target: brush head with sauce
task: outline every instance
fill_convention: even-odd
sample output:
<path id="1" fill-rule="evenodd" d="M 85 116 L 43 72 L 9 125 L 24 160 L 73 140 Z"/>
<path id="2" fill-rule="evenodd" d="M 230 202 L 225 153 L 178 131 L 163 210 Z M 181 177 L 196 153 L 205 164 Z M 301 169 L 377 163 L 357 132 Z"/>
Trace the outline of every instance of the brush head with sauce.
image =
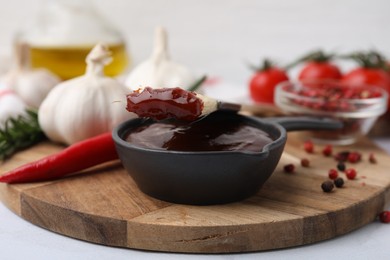
<path id="1" fill-rule="evenodd" d="M 143 88 L 145 89 L 135 91 L 127 95 L 127 110 L 136 114 L 141 117 L 149 117 L 157 120 L 161 120 L 169 118 L 173 118 L 186 121 L 195 121 L 217 110 L 225 109 L 238 111 L 241 107 L 238 105 L 224 103 L 197 93 L 178 88 L 170 88 L 154 89 L 150 87 Z"/>

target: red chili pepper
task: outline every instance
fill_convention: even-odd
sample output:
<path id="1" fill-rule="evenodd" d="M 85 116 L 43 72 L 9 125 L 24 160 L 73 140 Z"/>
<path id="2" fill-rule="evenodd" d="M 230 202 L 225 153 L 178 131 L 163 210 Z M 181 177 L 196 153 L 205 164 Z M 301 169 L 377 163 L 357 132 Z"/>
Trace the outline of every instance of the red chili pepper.
<path id="1" fill-rule="evenodd" d="M 55 179 L 69 174 L 74 173 L 105 162 L 118 159 L 118 157 L 112 137 L 110 133 L 106 133 L 74 144 L 66 148 L 60 152 L 46 157 L 34 162 L 23 165 L 0 176 L 0 182 L 11 183 L 18 183 L 40 181 Z"/>

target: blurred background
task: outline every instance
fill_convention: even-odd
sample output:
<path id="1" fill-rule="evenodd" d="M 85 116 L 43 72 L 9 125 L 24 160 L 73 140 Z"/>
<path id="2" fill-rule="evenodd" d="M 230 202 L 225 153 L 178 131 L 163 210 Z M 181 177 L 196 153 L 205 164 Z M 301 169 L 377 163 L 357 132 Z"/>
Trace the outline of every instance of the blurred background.
<path id="1" fill-rule="evenodd" d="M 169 36 L 169 45 L 171 58 L 191 68 L 195 73 L 221 77 L 224 81 L 245 87 L 252 72 L 248 68 L 248 63 L 257 64 L 265 57 L 270 57 L 282 64 L 288 62 L 309 51 L 320 48 L 328 51 L 347 52 L 357 50 L 375 49 L 390 57 L 390 0 L 328 0 L 324 1 L 302 0 L 283 1 L 279 0 L 219 0 L 199 1 L 189 0 L 185 1 L 175 0 L 82 0 L 94 5 L 102 15 L 122 33 L 132 60 L 132 66 L 149 57 L 153 46 L 154 28 L 158 25 L 166 26 Z M 4 62 L 11 54 L 13 38 L 16 32 L 30 23 L 37 16 L 38 12 L 47 1 L 14 0 L 10 1 L 0 0 L 1 4 L 0 14 L 1 20 L 0 54 Z"/>

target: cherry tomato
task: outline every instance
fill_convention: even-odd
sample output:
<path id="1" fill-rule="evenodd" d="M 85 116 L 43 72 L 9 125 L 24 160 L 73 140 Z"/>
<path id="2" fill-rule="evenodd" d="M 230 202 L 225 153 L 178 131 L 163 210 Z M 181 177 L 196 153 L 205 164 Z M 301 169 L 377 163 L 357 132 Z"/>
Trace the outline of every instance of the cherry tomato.
<path id="1" fill-rule="evenodd" d="M 376 68 L 368 68 L 360 67 L 355 69 L 354 69 L 349 72 L 343 76 L 342 81 L 343 82 L 353 85 L 362 84 L 367 84 L 377 86 L 382 88 L 386 90 L 390 96 L 390 77 L 389 73 L 388 73 L 382 69 Z M 389 106 L 388 110 L 390 107 L 390 99 L 389 102 Z"/>
<path id="2" fill-rule="evenodd" d="M 375 51 L 371 51 L 367 52 L 359 52 L 353 53 L 349 55 L 351 59 L 357 62 L 360 66 L 352 70 L 343 76 L 342 81 L 352 85 L 357 84 L 364 84 L 375 85 L 384 89 L 390 92 L 390 75 L 388 74 L 386 61 L 383 55 Z"/>
<path id="3" fill-rule="evenodd" d="M 389 89 L 390 85 L 390 76 L 385 71 L 381 69 L 371 68 L 365 68 L 362 67 L 354 69 L 343 76 L 342 81 L 348 83 L 352 84 L 367 84 L 379 86 L 385 89 Z"/>
<path id="4" fill-rule="evenodd" d="M 298 76 L 299 80 L 321 80 L 328 79 L 337 80 L 341 79 L 342 75 L 342 74 L 339 68 L 335 65 L 331 63 L 326 61 L 322 62 L 317 61 L 313 61 L 307 63 L 300 72 Z"/>
<path id="5" fill-rule="evenodd" d="M 280 83 L 289 80 L 287 73 L 283 70 L 276 67 L 271 67 L 260 71 L 257 71 L 252 77 L 249 84 L 250 94 L 252 99 L 256 102 L 268 103 L 273 104 L 274 100 L 274 91 L 276 86 Z"/>

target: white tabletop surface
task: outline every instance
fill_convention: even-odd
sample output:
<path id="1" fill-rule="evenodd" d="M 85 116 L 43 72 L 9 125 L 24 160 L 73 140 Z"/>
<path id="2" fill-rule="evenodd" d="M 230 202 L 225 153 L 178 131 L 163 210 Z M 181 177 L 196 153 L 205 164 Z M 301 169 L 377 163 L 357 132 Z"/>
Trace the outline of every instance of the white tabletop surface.
<path id="1" fill-rule="evenodd" d="M 37 259 L 83 259 L 87 260 L 106 259 L 154 259 L 158 260 L 171 259 L 287 259 L 291 260 L 296 259 L 330 259 L 389 259 L 390 253 L 389 242 L 390 244 L 390 224 L 383 224 L 379 222 L 374 222 L 348 234 L 329 240 L 309 245 L 286 249 L 254 253 L 209 255 L 179 254 L 150 252 L 102 246 L 66 237 L 35 226 L 25 221 L 17 216 L 0 204 L 0 259 L 26 259 L 30 260 Z"/>
<path id="2" fill-rule="evenodd" d="M 282 63 L 290 61 L 308 51 L 319 48 L 329 51 L 349 52 L 356 50 L 379 49 L 390 57 L 390 0 L 290 0 L 214 0 L 210 1 L 180 0 L 101 0 L 94 1 L 101 12 L 124 34 L 135 65 L 148 57 L 151 53 L 153 30 L 156 25 L 167 26 L 170 38 L 169 46 L 172 59 L 185 64 L 198 74 L 215 75 L 232 84 L 222 91 L 210 90 L 211 95 L 233 99 L 241 96 L 246 93 L 247 83 L 251 73 L 246 63 L 258 63 L 262 58 L 271 57 Z M 125 259 L 313 259 L 390 259 L 390 224 L 382 224 L 378 220 L 357 230 L 339 237 L 309 245 L 286 249 L 252 253 L 208 255 L 160 253 L 110 247 L 93 244 L 60 235 L 33 225 L 17 216 L 0 203 L 0 259 Z M 29 24 L 39 7 L 38 1 L 20 0 L 0 0 L 0 55 L 6 56 L 10 54 L 12 39 L 22 24 Z M 376 141 L 390 153 L 390 138 Z"/>

